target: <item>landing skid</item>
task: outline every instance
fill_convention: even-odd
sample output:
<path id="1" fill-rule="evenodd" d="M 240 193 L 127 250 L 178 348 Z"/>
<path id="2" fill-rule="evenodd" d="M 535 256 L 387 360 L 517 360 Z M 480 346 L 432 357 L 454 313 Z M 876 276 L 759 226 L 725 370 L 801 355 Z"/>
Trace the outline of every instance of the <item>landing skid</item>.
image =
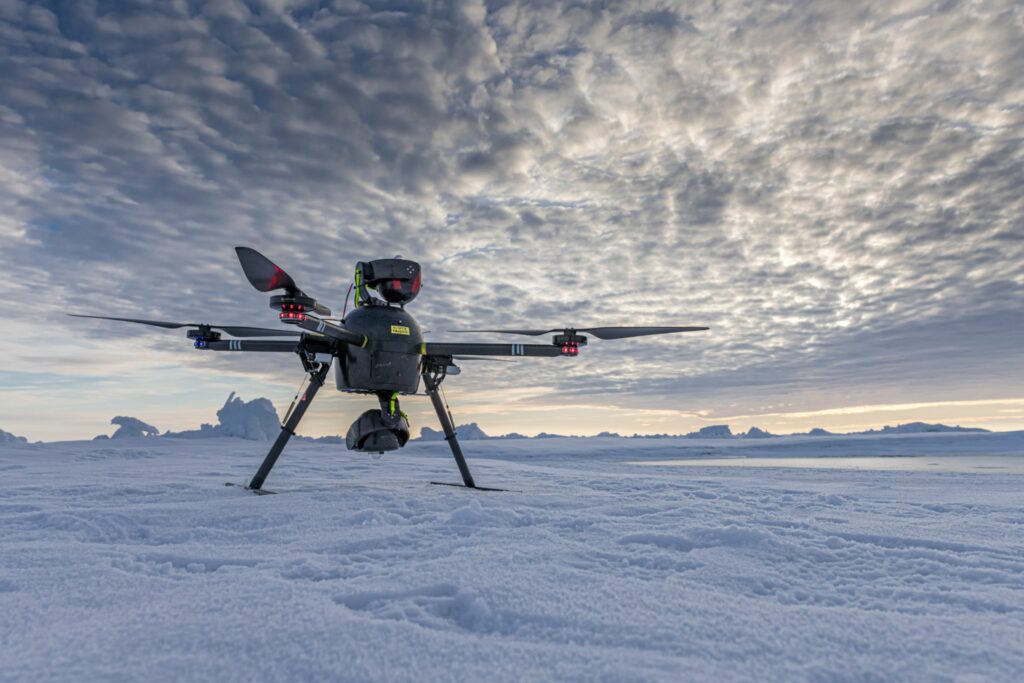
<path id="1" fill-rule="evenodd" d="M 224 486 L 242 488 L 253 493 L 257 495 L 273 495 L 277 493 L 276 491 L 271 491 L 269 490 L 252 488 L 246 485 L 233 482 L 225 482 Z"/>
<path id="2" fill-rule="evenodd" d="M 441 485 L 464 488 L 481 491 L 502 492 L 508 492 L 508 489 L 474 486 L 470 487 L 463 484 L 457 483 L 435 481 L 431 481 L 430 484 L 435 485 Z"/>

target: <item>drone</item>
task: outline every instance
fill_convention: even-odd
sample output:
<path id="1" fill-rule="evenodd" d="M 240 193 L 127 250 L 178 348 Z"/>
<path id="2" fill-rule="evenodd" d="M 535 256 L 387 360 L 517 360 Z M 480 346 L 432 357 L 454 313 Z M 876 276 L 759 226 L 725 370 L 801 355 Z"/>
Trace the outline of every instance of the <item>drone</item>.
<path id="1" fill-rule="evenodd" d="M 399 397 L 417 395 L 422 379 L 464 483 L 434 482 L 430 483 L 493 491 L 503 490 L 476 485 L 458 440 L 451 413 L 438 390 L 446 377 L 462 372 L 456 361 L 505 357 L 577 357 L 589 339 L 583 332 L 603 341 L 710 329 L 696 326 L 558 328 L 554 329 L 491 329 L 455 330 L 460 333 L 499 333 L 530 336 L 554 335 L 550 344 L 425 342 L 420 326 L 404 308 L 421 292 L 421 266 L 417 262 L 398 257 L 357 263 L 350 292 L 354 292 L 354 309 L 348 312 L 348 294 L 341 318 L 331 319 L 331 310 L 299 288 L 291 276 L 253 248 L 241 246 L 235 250 L 246 278 L 260 293 L 279 292 L 269 297 L 270 308 L 278 313 L 279 321 L 299 330 L 173 322 L 77 314 L 71 316 L 144 324 L 169 329 L 187 328 L 186 335 L 198 351 L 297 353 L 306 375 L 282 425 L 280 433 L 246 488 L 260 494 L 266 479 L 334 365 L 336 387 L 340 392 L 376 395 L 380 408 L 364 411 L 347 430 L 346 445 L 349 450 L 378 454 L 403 448 L 410 438 L 409 418 L 400 409 Z M 291 337 L 287 341 L 258 338 Z"/>

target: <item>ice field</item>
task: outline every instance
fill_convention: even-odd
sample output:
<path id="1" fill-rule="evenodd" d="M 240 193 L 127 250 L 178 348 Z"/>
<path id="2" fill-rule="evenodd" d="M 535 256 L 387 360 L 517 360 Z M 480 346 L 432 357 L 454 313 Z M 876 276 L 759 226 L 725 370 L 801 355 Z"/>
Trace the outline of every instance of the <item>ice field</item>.
<path id="1" fill-rule="evenodd" d="M 543 680 L 614 681 L 1019 681 L 1024 670 L 1024 477 L 1015 468 L 1024 456 L 1021 433 L 707 442 L 678 439 L 554 439 L 464 442 L 478 484 L 515 489 L 495 494 L 427 484 L 431 480 L 459 480 L 445 443 L 417 443 L 377 461 L 330 444 L 291 443 L 266 484 L 280 495 L 257 496 L 223 482 L 246 482 L 269 444 L 244 440 L 147 438 L 0 447 L 0 681 L 188 680 L 497 681 Z M 659 466 L 632 463 L 695 458 L 889 457 L 903 454 L 960 464 L 951 470 L 759 467 Z"/>

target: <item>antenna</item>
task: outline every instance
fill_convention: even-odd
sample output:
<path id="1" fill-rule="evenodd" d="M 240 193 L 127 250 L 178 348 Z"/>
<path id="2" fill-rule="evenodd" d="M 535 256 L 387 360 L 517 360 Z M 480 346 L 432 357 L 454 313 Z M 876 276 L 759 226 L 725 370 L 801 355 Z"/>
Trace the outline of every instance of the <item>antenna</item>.
<path id="1" fill-rule="evenodd" d="M 349 286 L 344 302 L 343 308 L 343 312 L 341 318 L 342 323 L 346 315 L 347 310 L 347 306 L 349 299 L 354 287 L 354 281 Z"/>

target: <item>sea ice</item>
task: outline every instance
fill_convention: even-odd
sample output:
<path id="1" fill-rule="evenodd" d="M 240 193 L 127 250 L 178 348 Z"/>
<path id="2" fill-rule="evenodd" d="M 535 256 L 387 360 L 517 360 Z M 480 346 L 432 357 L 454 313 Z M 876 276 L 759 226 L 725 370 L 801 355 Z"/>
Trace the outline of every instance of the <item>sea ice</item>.
<path id="1" fill-rule="evenodd" d="M 477 482 L 516 490 L 495 494 L 427 484 L 432 480 L 458 481 L 446 443 L 420 441 L 378 461 L 331 443 L 292 442 L 266 484 L 280 495 L 255 496 L 224 481 L 246 482 L 264 456 L 266 444 L 240 439 L 131 438 L 0 447 L 0 679 L 7 681 L 123 680 L 289 680 L 394 681 L 457 680 L 680 681 L 1019 681 L 1024 661 L 1024 476 L 1009 474 L 638 466 L 625 461 L 762 453 L 773 458 L 820 454 L 826 439 L 561 439 L 473 441 L 465 446 Z M 1022 436 L 955 434 L 838 439 L 832 453 L 1022 456 Z"/>

